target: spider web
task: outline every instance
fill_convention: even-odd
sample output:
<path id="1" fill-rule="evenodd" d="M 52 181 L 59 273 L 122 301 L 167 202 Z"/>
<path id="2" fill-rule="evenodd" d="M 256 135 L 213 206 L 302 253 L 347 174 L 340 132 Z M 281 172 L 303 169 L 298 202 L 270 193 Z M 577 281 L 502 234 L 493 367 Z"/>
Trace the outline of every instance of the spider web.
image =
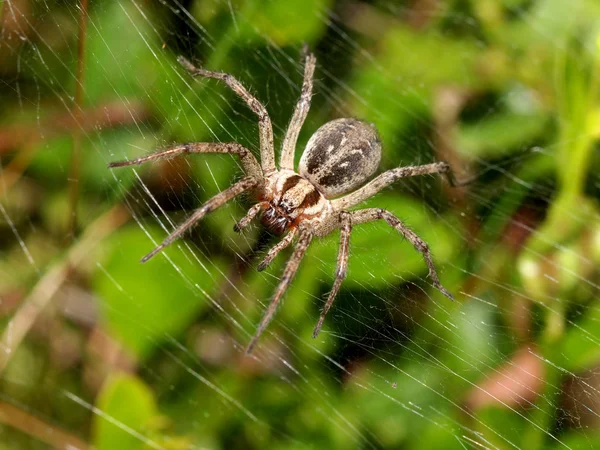
<path id="1" fill-rule="evenodd" d="M 0 410 L 0 441 L 11 448 L 87 448 L 427 448 L 596 448 L 600 443 L 600 346 L 597 266 L 600 253 L 597 154 L 600 8 L 590 1 L 435 2 L 229 1 L 94 2 L 90 5 L 12 0 L 2 3 L 1 63 L 3 108 L 0 135 L 0 295 L 4 326 Z M 457 297 L 452 303 L 431 286 L 422 257 L 384 222 L 356 226 L 351 237 L 348 276 L 317 340 L 310 336 L 335 275 L 339 231 L 314 241 L 275 318 L 250 357 L 243 353 L 274 291 L 289 253 L 282 253 L 265 273 L 254 270 L 261 256 L 277 241 L 256 224 L 239 235 L 231 229 L 253 202 L 243 196 L 212 213 L 191 232 L 145 265 L 138 262 L 196 207 L 240 178 L 240 163 L 229 155 L 196 155 L 109 171 L 107 164 L 184 142 L 239 142 L 258 155 L 258 122 L 243 102 L 215 80 L 194 80 L 175 62 L 182 54 L 209 68 L 232 73 L 264 104 L 272 117 L 278 150 L 300 92 L 304 41 L 318 56 L 312 108 L 300 135 L 296 162 L 311 134 L 323 123 L 338 117 L 356 117 L 375 123 L 383 141 L 382 169 L 446 160 L 469 185 L 455 189 L 433 176 L 402 180 L 360 206 L 388 208 L 429 243 L 443 284 Z"/>

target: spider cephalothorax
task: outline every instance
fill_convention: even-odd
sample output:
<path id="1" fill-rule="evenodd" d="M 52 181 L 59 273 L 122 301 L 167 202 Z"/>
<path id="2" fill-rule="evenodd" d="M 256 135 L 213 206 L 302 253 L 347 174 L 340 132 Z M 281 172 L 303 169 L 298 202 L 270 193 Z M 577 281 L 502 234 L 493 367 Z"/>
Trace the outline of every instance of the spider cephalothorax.
<path id="1" fill-rule="evenodd" d="M 314 185 L 304 178 L 292 171 L 281 171 L 268 178 L 264 191 L 265 207 L 262 217 L 262 224 L 271 231 L 277 234 L 282 234 L 291 228 L 296 227 L 308 220 L 314 220 L 321 216 L 327 209 L 327 201 Z"/>
<path id="2" fill-rule="evenodd" d="M 141 260 L 145 262 L 179 237 L 207 214 L 245 191 L 255 191 L 259 200 L 235 226 L 236 231 L 242 230 L 260 213 L 262 224 L 272 232 L 284 236 L 267 254 L 257 269 L 264 270 L 280 251 L 288 246 L 298 236 L 294 251 L 286 266 L 277 290 L 247 349 L 249 354 L 272 318 L 313 237 L 326 235 L 336 229 L 340 229 L 340 247 L 335 281 L 313 333 L 316 338 L 346 274 L 350 234 L 353 225 L 383 219 L 403 235 L 424 257 L 433 285 L 448 297 L 453 297 L 440 283 L 427 244 L 390 212 L 377 208 L 349 210 L 400 178 L 426 174 L 445 173 L 452 180 L 448 164 L 440 162 L 419 166 L 400 167 L 383 173 L 368 183 L 362 186 L 376 171 L 381 158 L 381 144 L 374 126 L 356 119 L 344 118 L 330 121 L 318 129 L 309 140 L 300 161 L 298 171 L 294 171 L 294 154 L 299 132 L 309 110 L 316 58 L 307 52 L 306 57 L 302 93 L 283 141 L 279 169 L 275 165 L 272 124 L 266 109 L 231 75 L 195 67 L 182 56 L 178 60 L 192 75 L 222 80 L 245 101 L 249 108 L 258 116 L 261 160 L 260 165 L 249 150 L 236 143 L 192 143 L 179 145 L 135 160 L 110 163 L 111 168 L 136 164 L 186 153 L 232 153 L 240 157 L 246 176 L 205 203 L 180 225 L 157 247 Z"/>

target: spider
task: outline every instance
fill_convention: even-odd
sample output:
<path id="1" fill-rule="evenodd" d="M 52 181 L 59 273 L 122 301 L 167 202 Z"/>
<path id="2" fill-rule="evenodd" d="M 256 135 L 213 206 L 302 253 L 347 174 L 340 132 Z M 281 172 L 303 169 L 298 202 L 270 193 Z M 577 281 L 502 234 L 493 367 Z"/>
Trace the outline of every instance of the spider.
<path id="1" fill-rule="evenodd" d="M 196 210 L 153 250 L 140 260 L 144 263 L 181 236 L 207 214 L 246 191 L 254 191 L 258 200 L 233 228 L 239 232 L 261 213 L 261 222 L 272 233 L 285 236 L 268 251 L 258 270 L 263 271 L 282 250 L 289 246 L 297 236 L 295 248 L 286 265 L 274 295 L 246 350 L 247 355 L 251 353 L 260 337 L 272 319 L 285 292 L 292 281 L 313 238 L 327 235 L 340 228 L 340 242 L 335 280 L 313 332 L 315 339 L 346 275 L 351 231 L 354 225 L 382 219 L 408 240 L 424 257 L 432 283 L 446 297 L 453 299 L 452 294 L 442 286 L 434 266 L 428 245 L 399 219 L 390 212 L 379 208 L 349 210 L 401 178 L 429 174 L 445 174 L 453 185 L 457 185 L 447 163 L 439 162 L 416 166 L 400 167 L 386 171 L 365 184 L 377 169 L 381 158 L 381 143 L 374 125 L 352 118 L 343 118 L 330 121 L 319 128 L 309 140 L 300 160 L 298 170 L 294 170 L 294 157 L 298 136 L 310 108 L 316 57 L 305 49 L 302 91 L 283 141 L 278 170 L 275 163 L 273 133 L 271 120 L 264 106 L 232 75 L 196 67 L 181 55 L 177 61 L 193 76 L 221 80 L 238 95 L 257 116 L 260 139 L 260 164 L 250 151 L 238 143 L 206 143 L 202 142 L 182 144 L 135 159 L 109 163 L 109 168 L 128 166 L 189 153 L 226 153 L 239 155 L 246 176 L 228 188 L 213 197 Z"/>

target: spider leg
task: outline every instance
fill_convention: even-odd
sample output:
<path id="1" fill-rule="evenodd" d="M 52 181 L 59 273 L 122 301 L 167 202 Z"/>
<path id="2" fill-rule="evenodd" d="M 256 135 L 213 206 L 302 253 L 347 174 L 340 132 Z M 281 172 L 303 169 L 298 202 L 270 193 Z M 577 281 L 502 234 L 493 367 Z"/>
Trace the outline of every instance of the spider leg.
<path id="1" fill-rule="evenodd" d="M 223 81 L 237 94 L 258 117 L 260 141 L 261 163 L 264 173 L 267 174 L 276 170 L 274 153 L 273 136 L 273 132 L 271 120 L 264 106 L 252 95 L 248 91 L 236 78 L 229 74 L 220 72 L 212 71 L 196 67 L 185 58 L 179 55 L 178 62 L 193 76 L 197 76 L 216 79 Z"/>
<path id="2" fill-rule="evenodd" d="M 297 232 L 297 228 L 292 228 L 285 237 L 274 246 L 269 251 L 262 262 L 259 265 L 257 269 L 258 271 L 262 271 L 268 267 L 272 261 L 278 254 L 282 250 L 288 247 L 291 243 Z"/>
<path id="3" fill-rule="evenodd" d="M 135 159 L 122 161 L 112 162 L 107 166 L 110 168 L 138 165 L 148 161 L 170 158 L 181 154 L 202 153 L 227 153 L 239 155 L 244 170 L 247 175 L 256 179 L 262 179 L 262 170 L 255 157 L 249 150 L 237 143 L 233 142 L 231 143 L 194 143 L 182 144 Z"/>
<path id="4" fill-rule="evenodd" d="M 308 52 L 307 48 L 305 48 L 305 63 L 303 85 L 300 99 L 296 105 L 295 110 L 288 127 L 282 146 L 282 150 L 280 162 L 280 169 L 294 170 L 294 155 L 299 133 L 310 109 L 313 85 L 313 79 L 316 62 L 314 54 Z"/>
<path id="5" fill-rule="evenodd" d="M 246 350 L 246 354 L 250 354 L 253 350 L 259 338 L 266 328 L 270 321 L 271 321 L 284 293 L 293 279 L 296 273 L 300 263 L 313 237 L 313 233 L 304 231 L 301 234 L 293 254 L 288 261 L 279 284 L 272 300 L 257 329 Z"/>
<path id="6" fill-rule="evenodd" d="M 240 232 L 244 228 L 249 225 L 249 224 L 256 216 L 264 205 L 261 203 L 257 203 L 250 208 L 245 216 L 239 221 L 234 225 L 234 232 Z"/>
<path id="7" fill-rule="evenodd" d="M 175 231 L 168 236 L 161 244 L 141 259 L 142 264 L 146 262 L 155 255 L 178 238 L 201 219 L 208 213 L 216 209 L 243 192 L 257 185 L 257 181 L 251 177 L 246 177 L 210 199 L 199 208 L 187 219 L 177 227 Z"/>
<path id="8" fill-rule="evenodd" d="M 413 231 L 409 228 L 398 218 L 388 211 L 378 208 L 369 208 L 351 212 L 352 223 L 355 224 L 363 223 L 381 219 L 385 220 L 389 225 L 393 227 L 405 237 L 414 247 L 418 251 L 422 253 L 429 270 L 429 275 L 434 286 L 443 294 L 450 299 L 454 300 L 453 295 L 443 287 L 436 272 L 428 245 Z"/>
<path id="9" fill-rule="evenodd" d="M 331 307 L 340 288 L 342 283 L 346 276 L 348 260 L 350 236 L 352 229 L 351 215 L 345 211 L 340 214 L 341 229 L 340 232 L 340 244 L 337 263 L 336 278 L 333 286 L 330 292 L 326 303 L 323 308 L 319 319 L 313 332 L 313 338 L 317 337 L 320 331 L 326 315 Z"/>
<path id="10" fill-rule="evenodd" d="M 335 210 L 341 211 L 356 205 L 379 192 L 396 181 L 401 178 L 409 177 L 428 174 L 445 174 L 453 186 L 460 186 L 466 184 L 472 180 L 462 183 L 457 182 L 448 163 L 444 162 L 438 162 L 430 164 L 415 166 L 400 167 L 386 171 L 361 188 L 341 198 L 331 201 Z"/>

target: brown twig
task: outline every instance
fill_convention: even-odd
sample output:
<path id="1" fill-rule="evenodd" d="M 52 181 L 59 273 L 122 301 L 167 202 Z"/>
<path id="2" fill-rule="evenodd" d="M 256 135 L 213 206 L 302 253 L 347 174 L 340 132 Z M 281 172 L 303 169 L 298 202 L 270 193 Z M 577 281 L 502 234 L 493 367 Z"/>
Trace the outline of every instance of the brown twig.
<path id="1" fill-rule="evenodd" d="M 81 143 L 82 135 L 80 126 L 75 126 L 73 130 L 73 147 L 71 157 L 70 175 L 68 181 L 69 185 L 70 215 L 68 234 L 71 240 L 75 237 L 77 225 L 77 206 L 79 195 L 79 184 L 81 160 Z M 80 14 L 78 44 L 78 54 L 76 78 L 75 93 L 73 111 L 75 119 L 78 125 L 81 121 L 83 97 L 84 93 L 85 46 L 88 17 L 88 0 L 80 0 Z"/>
<path id="2" fill-rule="evenodd" d="M 128 220 L 130 213 L 121 205 L 117 205 L 97 219 L 87 227 L 80 240 L 71 246 L 64 258 L 49 269 L 34 287 L 28 297 L 24 300 L 19 309 L 8 324 L 0 340 L 0 374 L 4 371 L 12 356 L 28 332 L 38 316 L 50 302 L 60 287 L 64 283 L 71 268 L 76 267 L 92 253 L 95 247 L 106 237 Z"/>
<path id="3" fill-rule="evenodd" d="M 82 110 L 79 123 L 71 110 L 59 115 L 55 114 L 38 124 L 13 125 L 0 129 L 0 154 L 13 150 L 26 143 L 50 138 L 63 133 L 70 132 L 77 127 L 84 133 L 118 125 L 126 125 L 148 119 L 151 113 L 143 103 L 135 100 L 127 101 L 117 100 L 94 107 Z"/>
<path id="4" fill-rule="evenodd" d="M 457 129 L 460 113 L 469 99 L 473 94 L 465 89 L 449 86 L 440 87 L 435 93 L 432 111 L 435 125 L 434 136 L 434 140 L 435 156 L 437 160 L 446 161 L 457 175 L 457 178 L 464 179 L 470 179 L 473 174 L 466 173 L 462 159 L 457 151 L 455 147 Z M 466 191 L 461 189 L 455 189 L 449 188 L 446 194 L 453 200 L 464 204 Z"/>
<path id="5" fill-rule="evenodd" d="M 54 448 L 61 449 L 73 449 L 84 450 L 89 448 L 89 445 L 80 439 L 55 426 L 45 422 L 38 418 L 15 406 L 5 402 L 0 402 L 0 423 L 8 425 L 19 430 L 28 435 L 32 436 Z"/>
<path id="6" fill-rule="evenodd" d="M 27 143 L 10 162 L 4 169 L 0 175 L 0 195 L 6 194 L 10 189 L 20 178 L 35 156 L 35 145 L 31 143 Z"/>
<path id="7" fill-rule="evenodd" d="M 149 115 L 142 105 L 136 102 L 125 104 L 118 102 L 104 104 L 98 107 L 82 111 L 78 124 L 74 119 L 72 112 L 48 120 L 36 130 L 30 126 L 16 126 L 0 129 L 0 154 L 13 148 L 22 147 L 20 151 L 11 161 L 0 176 L 0 195 L 6 194 L 11 187 L 19 180 L 37 153 L 40 141 L 61 133 L 77 128 L 82 132 L 118 125 L 123 125 L 140 120 L 145 120 Z"/>

